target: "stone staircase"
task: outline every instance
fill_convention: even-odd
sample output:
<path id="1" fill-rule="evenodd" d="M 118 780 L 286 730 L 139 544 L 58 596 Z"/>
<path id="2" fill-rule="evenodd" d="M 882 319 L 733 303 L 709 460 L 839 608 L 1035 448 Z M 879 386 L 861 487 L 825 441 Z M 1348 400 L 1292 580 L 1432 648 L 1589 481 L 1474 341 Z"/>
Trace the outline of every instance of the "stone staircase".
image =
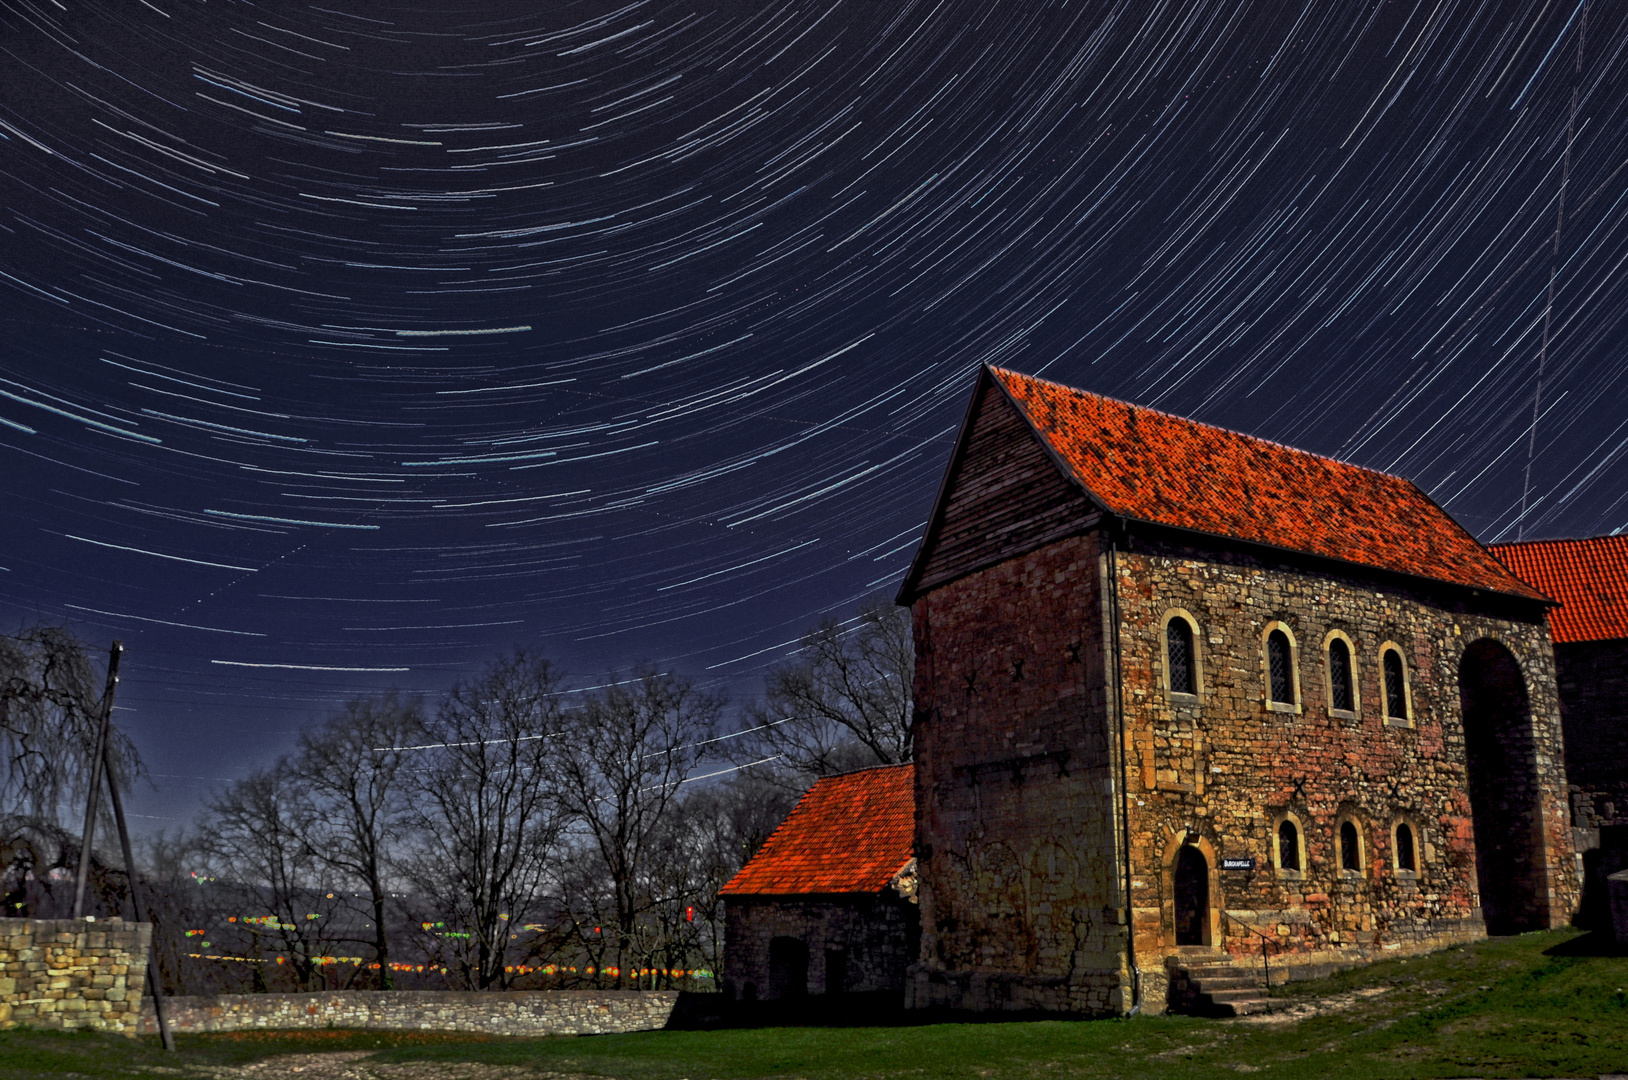
<path id="1" fill-rule="evenodd" d="M 1263 983 L 1261 965 L 1236 960 L 1225 952 L 1208 947 L 1184 946 L 1165 959 L 1170 981 L 1167 1008 L 1172 1012 L 1211 1017 L 1232 1017 L 1272 1011 L 1274 1006 Z"/>

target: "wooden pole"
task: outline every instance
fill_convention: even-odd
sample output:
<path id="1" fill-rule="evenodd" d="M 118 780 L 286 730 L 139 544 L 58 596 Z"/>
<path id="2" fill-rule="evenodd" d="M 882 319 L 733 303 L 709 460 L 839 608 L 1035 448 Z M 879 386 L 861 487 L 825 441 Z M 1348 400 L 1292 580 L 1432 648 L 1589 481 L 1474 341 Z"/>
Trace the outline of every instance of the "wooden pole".
<path id="1" fill-rule="evenodd" d="M 110 799 L 119 835 L 135 919 L 137 923 L 148 922 L 137 885 L 137 873 L 124 810 L 110 745 L 104 745 L 104 762 L 109 785 Z M 146 972 L 154 1004 L 155 1014 L 164 1049 L 171 1052 L 175 1050 L 173 1036 L 168 1023 L 156 959 L 156 940 L 151 943 L 147 957 Z"/>
<path id="2" fill-rule="evenodd" d="M 71 917 L 75 920 L 82 919 L 91 852 L 93 846 L 100 791 L 119 664 L 122 653 L 122 642 L 115 640 L 111 645 L 107 669 L 107 679 L 101 706 L 96 746 L 92 762 L 92 777 L 87 796 L 81 848 L 77 866 L 75 894 Z"/>

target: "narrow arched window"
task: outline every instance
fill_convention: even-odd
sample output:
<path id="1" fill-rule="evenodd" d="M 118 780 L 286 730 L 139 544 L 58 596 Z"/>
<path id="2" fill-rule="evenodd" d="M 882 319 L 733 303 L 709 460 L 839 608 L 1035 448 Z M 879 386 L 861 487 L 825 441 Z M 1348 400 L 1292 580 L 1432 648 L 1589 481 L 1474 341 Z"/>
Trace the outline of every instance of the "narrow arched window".
<path id="1" fill-rule="evenodd" d="M 1350 648 L 1343 639 L 1335 638 L 1329 642 L 1329 704 L 1332 709 L 1350 712 L 1355 710 L 1355 701 Z"/>
<path id="2" fill-rule="evenodd" d="M 1171 693 L 1193 694 L 1197 692 L 1192 630 L 1186 620 L 1178 616 L 1170 618 L 1167 624 L 1167 648 L 1169 687 Z"/>
<path id="3" fill-rule="evenodd" d="M 1274 629 L 1270 634 L 1267 641 L 1271 700 L 1276 703 L 1294 704 L 1292 657 L 1292 650 L 1287 634 L 1280 629 Z"/>
<path id="4" fill-rule="evenodd" d="M 1413 831 L 1407 823 L 1399 823 L 1396 828 L 1395 835 L 1396 857 L 1397 869 L 1403 871 L 1416 872 L 1417 868 L 1416 850 Z"/>
<path id="5" fill-rule="evenodd" d="M 1382 662 L 1386 708 L 1386 716 L 1391 719 L 1404 720 L 1408 719 L 1407 699 L 1404 668 L 1401 655 L 1395 648 L 1384 650 Z"/>
<path id="6" fill-rule="evenodd" d="M 1279 869 L 1293 871 L 1301 871 L 1299 831 L 1293 821 L 1285 820 L 1278 826 Z"/>
<path id="7" fill-rule="evenodd" d="M 1359 836 L 1355 824 L 1349 821 L 1341 822 L 1339 833 L 1340 863 L 1342 870 L 1360 872 L 1362 868 Z"/>

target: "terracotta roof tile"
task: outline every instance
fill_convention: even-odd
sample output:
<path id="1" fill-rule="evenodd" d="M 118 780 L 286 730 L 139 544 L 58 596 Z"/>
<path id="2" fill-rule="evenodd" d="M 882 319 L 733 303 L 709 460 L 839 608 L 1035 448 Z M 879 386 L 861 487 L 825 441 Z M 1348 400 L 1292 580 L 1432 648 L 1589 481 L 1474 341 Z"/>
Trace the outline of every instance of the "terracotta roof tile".
<path id="1" fill-rule="evenodd" d="M 1416 576 L 1536 599 L 1544 597 L 1516 577 L 1415 485 L 1405 479 L 1250 436 L 993 367 L 991 374 L 1075 478 L 1102 507 L 1118 516 L 1262 544 Z"/>
<path id="2" fill-rule="evenodd" d="M 906 764 L 864 770 L 818 780 L 747 865 L 720 892 L 724 895 L 763 895 L 875 893 L 883 889 L 912 858 L 914 826 L 914 765 Z"/>
<path id="3" fill-rule="evenodd" d="M 1491 546 L 1491 550 L 1519 577 L 1560 601 L 1561 606 L 1550 611 L 1549 618 L 1553 641 L 1560 643 L 1628 638 L 1628 534 L 1593 538 L 1538 541 Z"/>

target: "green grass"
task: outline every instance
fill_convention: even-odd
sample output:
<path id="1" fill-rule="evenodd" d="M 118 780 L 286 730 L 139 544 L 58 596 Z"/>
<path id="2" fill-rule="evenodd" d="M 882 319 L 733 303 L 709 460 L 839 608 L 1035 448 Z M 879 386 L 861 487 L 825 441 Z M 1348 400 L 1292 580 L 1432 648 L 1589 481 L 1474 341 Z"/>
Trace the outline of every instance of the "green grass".
<path id="1" fill-rule="evenodd" d="M 1232 1073 L 1312 1080 L 1409 1080 L 1413 1078 L 1594 1076 L 1628 1069 L 1628 957 L 1590 955 L 1580 934 L 1564 931 L 1501 939 L 1408 960 L 1393 960 L 1279 992 L 1291 1004 L 1347 994 L 1352 1006 L 1283 1025 L 1261 1026 L 1169 1016 L 1083 1022 L 945 1023 L 914 1027 L 765 1029 L 706 1032 L 653 1032 L 585 1038 L 499 1039 L 360 1032 L 253 1033 L 182 1037 L 180 1054 L 165 1058 L 148 1039 L 136 1044 L 103 1036 L 0 1032 L 0 1079 L 33 1080 L 73 1073 L 106 1077 L 153 1076 L 153 1065 L 191 1075 L 280 1053 L 379 1049 L 369 1063 L 485 1062 L 550 1072 L 647 1080 L 702 1080 L 785 1076 L 817 1080 L 854 1077 L 903 1078 L 1135 1077 L 1140 1080 L 1210 1077 Z"/>

